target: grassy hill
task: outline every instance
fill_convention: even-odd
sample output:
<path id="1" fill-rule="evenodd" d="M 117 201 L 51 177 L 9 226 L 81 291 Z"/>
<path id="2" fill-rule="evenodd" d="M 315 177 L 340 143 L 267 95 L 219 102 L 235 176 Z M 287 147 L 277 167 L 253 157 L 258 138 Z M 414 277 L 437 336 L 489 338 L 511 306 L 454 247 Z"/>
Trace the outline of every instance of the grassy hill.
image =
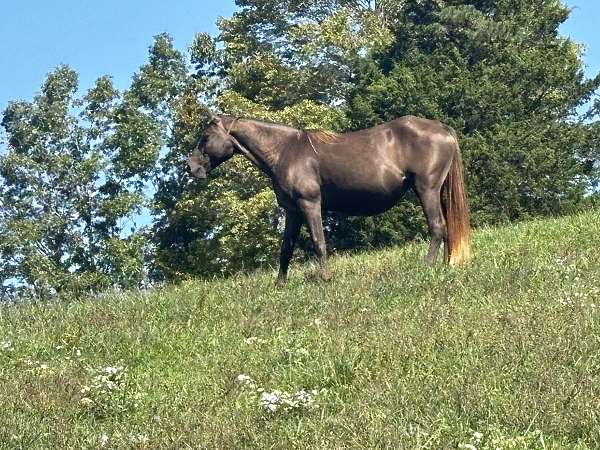
<path id="1" fill-rule="evenodd" d="M 462 268 L 424 266 L 425 243 L 359 255 L 336 257 L 331 261 L 335 279 L 327 285 L 314 280 L 312 267 L 294 267 L 286 290 L 275 290 L 273 271 L 209 282 L 199 281 L 147 292 L 109 294 L 102 298 L 74 303 L 0 307 L 0 447 L 13 448 L 481 448 L 600 449 L 600 211 L 565 218 L 525 223 L 501 229 L 484 229 L 474 233 L 474 262 Z"/>

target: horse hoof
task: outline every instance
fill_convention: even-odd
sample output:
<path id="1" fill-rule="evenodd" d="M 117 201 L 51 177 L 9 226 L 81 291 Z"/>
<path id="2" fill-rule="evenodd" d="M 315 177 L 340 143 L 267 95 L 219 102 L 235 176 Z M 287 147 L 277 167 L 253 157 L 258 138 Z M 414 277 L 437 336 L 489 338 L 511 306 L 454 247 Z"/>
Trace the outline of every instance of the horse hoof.
<path id="1" fill-rule="evenodd" d="M 332 276 L 331 272 L 327 271 L 321 273 L 321 277 L 324 282 L 328 282 L 331 281 L 332 277 Z"/>

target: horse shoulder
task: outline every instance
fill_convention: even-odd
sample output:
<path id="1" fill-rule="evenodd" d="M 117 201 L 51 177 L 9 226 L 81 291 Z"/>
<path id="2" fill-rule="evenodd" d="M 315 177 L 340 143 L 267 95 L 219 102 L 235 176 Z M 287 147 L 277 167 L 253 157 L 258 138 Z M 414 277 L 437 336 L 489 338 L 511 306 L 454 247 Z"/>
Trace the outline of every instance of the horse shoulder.
<path id="1" fill-rule="evenodd" d="M 312 155 L 299 149 L 291 149 L 296 151 L 296 153 L 288 153 L 279 166 L 276 182 L 283 194 L 291 198 L 298 198 L 317 197 L 320 191 L 319 176 L 319 164 L 317 159 Z"/>

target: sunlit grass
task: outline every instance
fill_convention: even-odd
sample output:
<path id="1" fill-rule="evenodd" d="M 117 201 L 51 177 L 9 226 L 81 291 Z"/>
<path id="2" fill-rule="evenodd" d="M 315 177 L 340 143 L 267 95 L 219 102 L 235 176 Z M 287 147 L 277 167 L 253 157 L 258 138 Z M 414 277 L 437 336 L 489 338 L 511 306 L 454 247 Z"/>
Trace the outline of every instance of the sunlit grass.
<path id="1" fill-rule="evenodd" d="M 475 258 L 467 267 L 424 266 L 425 243 L 358 255 L 342 255 L 331 260 L 335 279 L 327 285 L 314 280 L 312 267 L 293 265 L 290 282 L 285 290 L 275 290 L 273 270 L 211 282 L 199 281 L 147 292 L 117 293 L 84 302 L 0 307 L 0 445 L 9 448 L 455 448 L 600 448 L 600 212 L 569 217 L 477 231 L 474 237 Z"/>

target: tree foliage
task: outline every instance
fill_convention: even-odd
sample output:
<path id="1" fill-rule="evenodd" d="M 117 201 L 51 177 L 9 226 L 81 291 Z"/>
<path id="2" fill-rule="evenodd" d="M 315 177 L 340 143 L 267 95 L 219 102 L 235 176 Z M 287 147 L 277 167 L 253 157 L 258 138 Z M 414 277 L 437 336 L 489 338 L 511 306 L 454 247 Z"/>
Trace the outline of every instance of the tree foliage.
<path id="1" fill-rule="evenodd" d="M 559 34 L 559 27 L 570 12 L 559 0 L 237 0 L 238 12 L 219 22 L 220 36 L 199 33 L 186 53 L 177 50 L 168 34 L 157 35 L 149 48 L 148 61 L 134 74 L 130 88 L 119 93 L 106 76 L 84 95 L 77 98 L 77 76 L 66 66 L 51 73 L 33 102 L 14 102 L 5 110 L 2 122 L 10 151 L 0 158 L 0 269 L 6 285 L 20 285 L 39 296 L 60 292 L 83 292 L 113 286 L 136 286 L 146 278 L 171 280 L 243 270 L 275 262 L 282 223 L 268 179 L 240 157 L 220 167 L 208 182 L 190 183 L 185 174 L 184 161 L 208 121 L 208 110 L 284 123 L 301 128 L 323 128 L 341 132 L 371 126 L 409 113 L 443 121 L 457 129 L 465 159 L 474 224 L 478 225 L 566 212 L 582 206 L 590 189 L 598 186 L 600 151 L 599 102 L 596 97 L 600 76 L 587 80 L 583 71 L 582 47 Z M 383 215 L 361 219 L 327 215 L 326 228 L 331 249 L 350 249 L 380 246 L 426 235 L 424 219 L 417 198 L 410 198 Z M 141 212 L 152 217 L 150 232 L 130 227 Z"/>
<path id="2" fill-rule="evenodd" d="M 487 1 L 411 1 L 406 1 L 395 26 L 396 43 L 371 62 L 350 101 L 350 114 L 355 128 L 407 114 L 422 115 L 449 123 L 459 131 L 466 159 L 475 224 L 521 219 L 532 215 L 561 213 L 581 202 L 592 178 L 598 177 L 593 164 L 596 159 L 592 126 L 584 121 L 578 110 L 592 98 L 600 83 L 600 75 L 587 81 L 584 76 L 581 46 L 559 35 L 558 27 L 568 16 L 568 9 L 558 1 L 550 0 L 521 2 L 505 0 Z"/>
<path id="3" fill-rule="evenodd" d="M 0 157 L 0 268 L 5 294 L 19 292 L 42 298 L 65 292 L 81 294 L 115 285 L 127 287 L 138 285 L 145 277 L 144 258 L 147 245 L 145 235 L 130 231 L 136 227 L 134 222 L 144 203 L 144 198 L 131 168 L 140 158 L 138 142 L 132 142 L 123 130 L 119 117 L 119 94 L 108 77 L 100 78 L 82 99 L 76 97 L 78 82 L 76 72 L 62 65 L 48 76 L 39 93 L 32 102 L 13 102 L 5 110 L 2 121 L 7 136 L 8 152 Z M 139 127 L 135 131 L 142 142 L 150 139 L 151 129 Z M 134 157 L 127 159 L 128 150 Z"/>

